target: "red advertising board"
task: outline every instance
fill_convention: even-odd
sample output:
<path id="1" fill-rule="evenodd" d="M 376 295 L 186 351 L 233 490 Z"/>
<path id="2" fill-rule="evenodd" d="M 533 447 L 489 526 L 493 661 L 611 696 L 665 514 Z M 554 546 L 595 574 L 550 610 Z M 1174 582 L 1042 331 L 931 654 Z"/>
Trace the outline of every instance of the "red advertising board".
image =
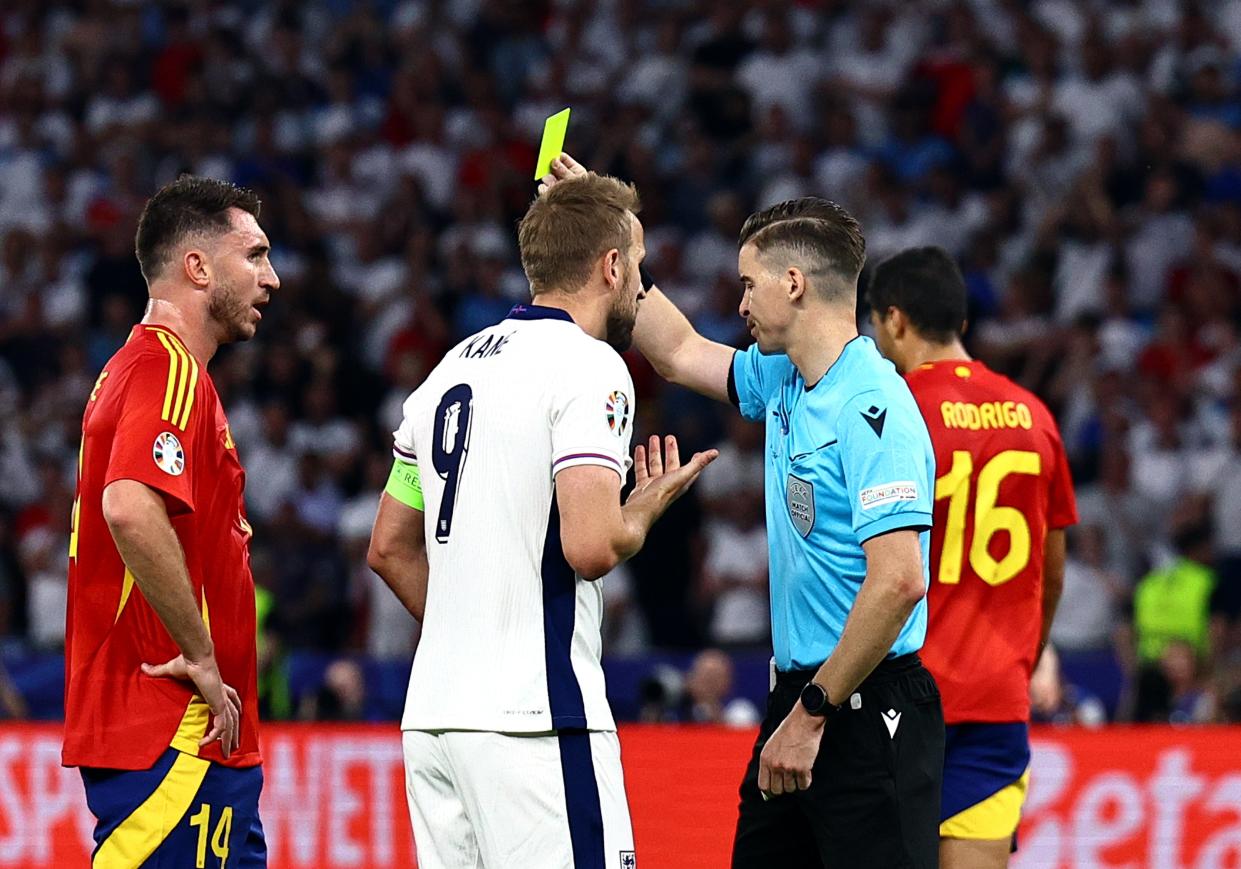
<path id="1" fill-rule="evenodd" d="M 1098 731 L 1036 730 L 1031 790 L 1015 869 L 1140 869 L 1211 869 L 1241 866 L 1241 729 L 1112 728 Z M 266 782 L 262 807 L 272 869 L 413 867 L 414 857 L 405 804 L 399 736 L 391 726 L 268 725 L 264 732 Z M 726 867 L 736 809 L 736 787 L 751 748 L 753 733 L 705 727 L 631 726 L 622 729 L 621 740 L 640 863 L 644 867 Z M 79 775 L 59 766 L 60 728 L 56 725 L 7 725 L 0 727 L 0 867 L 87 867 L 92 819 L 85 807 Z"/>

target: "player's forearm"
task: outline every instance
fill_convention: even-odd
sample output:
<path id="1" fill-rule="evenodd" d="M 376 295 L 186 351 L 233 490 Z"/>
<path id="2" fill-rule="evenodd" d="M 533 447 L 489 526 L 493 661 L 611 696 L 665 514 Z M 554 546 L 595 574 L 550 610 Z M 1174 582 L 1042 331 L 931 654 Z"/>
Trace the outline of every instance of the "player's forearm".
<path id="1" fill-rule="evenodd" d="M 868 575 L 860 589 L 837 646 L 827 661 L 821 666 L 815 679 L 827 691 L 830 702 L 840 704 L 848 697 L 888 654 L 921 596 L 913 591 L 908 583 L 896 577 L 879 577 Z"/>
<path id="2" fill-rule="evenodd" d="M 381 578 L 411 615 L 421 623 L 424 617 L 429 571 L 425 550 L 388 554 L 384 558 L 371 561 L 370 566 Z"/>
<path id="3" fill-rule="evenodd" d="M 575 533 L 562 526 L 561 539 L 563 554 L 577 576 L 590 581 L 597 580 L 640 551 L 654 519 L 641 508 L 620 507 L 619 515 L 609 520 L 603 520 L 593 523 L 593 527 L 580 527 Z"/>
<path id="4" fill-rule="evenodd" d="M 640 305 L 634 332 L 634 344 L 664 379 L 694 390 L 720 401 L 728 401 L 727 379 L 734 349 L 710 341 L 699 335 L 684 314 L 657 287 L 652 287 Z"/>
<path id="5" fill-rule="evenodd" d="M 627 504 L 622 506 L 622 527 L 617 539 L 617 551 L 621 561 L 627 560 L 641 550 L 652 527 L 666 509 L 667 505 L 649 502 Z"/>
<path id="6" fill-rule="evenodd" d="M 1052 588 L 1045 577 L 1042 607 L 1042 616 L 1038 654 L 1041 654 L 1047 646 L 1063 587 L 1063 578 Z"/>
<path id="7" fill-rule="evenodd" d="M 1063 591 L 1066 554 L 1065 530 L 1060 529 L 1048 531 L 1044 552 L 1044 573 L 1042 587 L 1042 613 L 1038 654 L 1042 652 L 1048 641 L 1060 599 Z"/>
<path id="8" fill-rule="evenodd" d="M 150 605 L 187 661 L 198 663 L 213 657 L 213 644 L 195 597 L 182 548 L 170 521 L 160 495 L 143 484 L 127 479 L 110 484 L 103 494 L 104 515 L 120 555 L 144 598 Z"/>

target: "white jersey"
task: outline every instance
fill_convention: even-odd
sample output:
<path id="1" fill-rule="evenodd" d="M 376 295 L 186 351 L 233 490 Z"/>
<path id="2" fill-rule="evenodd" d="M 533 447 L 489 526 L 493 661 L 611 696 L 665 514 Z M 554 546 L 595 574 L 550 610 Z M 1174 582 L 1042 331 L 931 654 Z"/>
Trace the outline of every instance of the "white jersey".
<path id="1" fill-rule="evenodd" d="M 610 346 L 587 335 L 560 309 L 532 305 L 515 307 L 507 319 L 464 340 L 451 350 L 403 405 L 403 421 L 394 436 L 396 457 L 419 465 L 425 504 L 425 532 L 430 570 L 424 624 L 413 662 L 402 730 L 460 729 L 533 734 L 566 728 L 616 729 L 606 698 L 601 662 L 602 587 L 577 577 L 562 554 L 554 486 L 555 473 L 577 465 L 599 465 L 612 469 L 624 480 L 628 470 L 634 390 L 624 361 Z"/>

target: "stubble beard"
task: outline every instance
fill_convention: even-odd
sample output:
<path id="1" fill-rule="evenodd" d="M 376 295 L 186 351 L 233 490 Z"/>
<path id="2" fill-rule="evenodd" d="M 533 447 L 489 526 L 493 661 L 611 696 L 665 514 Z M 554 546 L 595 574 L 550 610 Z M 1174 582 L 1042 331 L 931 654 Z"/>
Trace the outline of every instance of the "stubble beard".
<path id="1" fill-rule="evenodd" d="M 638 305 L 638 301 L 635 296 L 627 306 L 620 298 L 615 302 L 609 311 L 605 324 L 606 336 L 607 343 L 620 354 L 626 351 L 632 346 L 632 335 L 636 321 Z"/>
<path id="2" fill-rule="evenodd" d="M 250 320 L 249 315 L 250 306 L 233 287 L 227 284 L 221 284 L 211 296 L 208 309 L 208 316 L 216 325 L 222 337 L 221 344 L 249 340 L 255 334 L 255 326 Z"/>

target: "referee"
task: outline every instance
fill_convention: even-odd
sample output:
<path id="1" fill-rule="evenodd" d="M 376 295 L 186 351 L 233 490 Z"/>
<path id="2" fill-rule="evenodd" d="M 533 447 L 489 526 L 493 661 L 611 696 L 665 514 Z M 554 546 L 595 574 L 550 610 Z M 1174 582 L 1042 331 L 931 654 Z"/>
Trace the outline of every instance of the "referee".
<path id="1" fill-rule="evenodd" d="M 744 417 L 766 422 L 765 483 L 775 672 L 765 720 L 743 781 L 733 867 L 937 867 L 944 728 L 938 689 L 916 654 L 924 640 L 935 463 L 927 428 L 905 382 L 856 326 L 857 281 L 866 255 L 859 224 L 842 208 L 826 200 L 803 197 L 753 214 L 742 228 L 738 261 L 743 294 L 739 309 L 757 343 L 741 351 L 705 339 L 660 291 L 649 287 L 634 332 L 635 342 L 664 378 L 739 407 Z M 563 155 L 544 184 L 584 171 Z"/>

